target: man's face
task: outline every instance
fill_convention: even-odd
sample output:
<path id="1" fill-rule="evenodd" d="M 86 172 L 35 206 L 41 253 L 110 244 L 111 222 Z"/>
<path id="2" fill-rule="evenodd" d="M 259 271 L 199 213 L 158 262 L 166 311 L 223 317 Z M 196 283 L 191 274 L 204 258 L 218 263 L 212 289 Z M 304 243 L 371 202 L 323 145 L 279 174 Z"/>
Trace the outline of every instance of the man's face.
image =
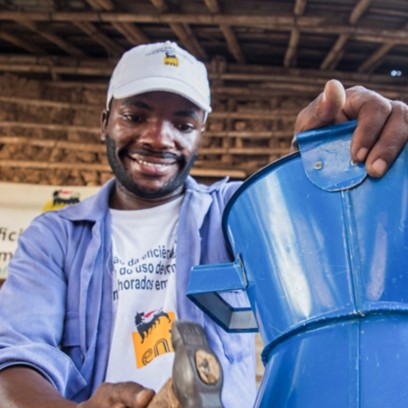
<path id="1" fill-rule="evenodd" d="M 195 160 L 200 142 L 202 133 L 204 112 L 188 100 L 176 94 L 165 92 L 151 92 L 118 100 L 113 99 L 109 114 L 104 113 L 102 117 L 102 135 L 106 140 L 108 160 L 119 183 L 118 194 L 126 195 L 125 199 L 140 198 L 147 200 L 165 201 L 178 194 L 182 191 L 184 182 Z"/>

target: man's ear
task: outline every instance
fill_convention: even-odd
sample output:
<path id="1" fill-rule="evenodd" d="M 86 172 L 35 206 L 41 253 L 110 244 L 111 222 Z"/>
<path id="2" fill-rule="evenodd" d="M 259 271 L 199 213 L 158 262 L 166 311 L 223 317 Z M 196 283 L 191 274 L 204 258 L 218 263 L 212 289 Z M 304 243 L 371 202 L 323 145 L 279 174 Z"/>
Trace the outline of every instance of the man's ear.
<path id="1" fill-rule="evenodd" d="M 108 123 L 109 117 L 109 113 L 111 113 L 107 110 L 103 110 L 101 114 L 100 120 L 101 124 L 101 137 L 100 137 L 103 142 L 106 140 L 106 131 Z"/>

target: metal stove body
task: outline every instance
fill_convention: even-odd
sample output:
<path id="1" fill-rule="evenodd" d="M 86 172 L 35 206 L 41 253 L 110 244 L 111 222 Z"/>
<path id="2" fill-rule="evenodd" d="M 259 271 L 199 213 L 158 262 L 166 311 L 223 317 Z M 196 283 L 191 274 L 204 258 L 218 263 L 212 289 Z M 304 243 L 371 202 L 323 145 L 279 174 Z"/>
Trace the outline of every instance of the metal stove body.
<path id="1" fill-rule="evenodd" d="M 300 151 L 271 164 L 249 178 L 235 194 L 224 212 L 223 230 L 235 261 L 229 264 L 193 267 L 188 289 L 189 298 L 229 331 L 259 331 L 265 347 L 262 354 L 265 369 L 255 407 L 319 408 L 336 407 L 343 408 L 408 407 L 408 291 L 408 147 L 403 151 L 387 174 L 381 179 L 368 178 L 364 167 L 351 162 L 349 153 L 351 138 L 356 122 L 347 123 L 297 135 Z M 223 299 L 222 293 L 231 290 L 246 290 L 251 308 L 235 309 Z"/>

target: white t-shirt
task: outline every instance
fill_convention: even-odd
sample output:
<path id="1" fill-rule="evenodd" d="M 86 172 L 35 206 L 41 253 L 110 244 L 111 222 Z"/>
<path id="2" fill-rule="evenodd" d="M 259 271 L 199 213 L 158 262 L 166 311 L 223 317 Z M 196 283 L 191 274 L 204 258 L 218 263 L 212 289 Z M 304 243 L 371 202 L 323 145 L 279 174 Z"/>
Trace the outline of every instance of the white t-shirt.
<path id="1" fill-rule="evenodd" d="M 169 329 L 176 318 L 176 294 L 175 277 L 176 255 L 176 232 L 182 197 L 165 204 L 149 209 L 131 211 L 111 210 L 112 222 L 113 280 L 113 307 L 114 319 L 111 348 L 105 381 L 112 382 L 133 381 L 158 391 L 171 375 L 174 356 Z"/>

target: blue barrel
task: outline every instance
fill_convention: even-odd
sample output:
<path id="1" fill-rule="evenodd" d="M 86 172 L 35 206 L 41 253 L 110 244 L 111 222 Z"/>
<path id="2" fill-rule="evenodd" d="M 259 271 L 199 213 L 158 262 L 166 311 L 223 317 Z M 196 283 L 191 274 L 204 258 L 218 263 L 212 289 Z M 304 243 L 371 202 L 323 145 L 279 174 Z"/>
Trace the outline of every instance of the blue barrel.
<path id="1" fill-rule="evenodd" d="M 408 407 L 408 302 L 408 146 L 404 149 L 386 175 L 380 179 L 368 178 L 363 166 L 352 163 L 349 152 L 351 136 L 356 126 L 355 121 L 297 135 L 300 151 L 271 164 L 248 179 L 232 198 L 224 214 L 223 230 L 235 262 L 224 265 L 206 265 L 193 268 L 187 295 L 228 331 L 250 331 L 258 329 L 265 346 L 262 354 L 265 370 L 255 407 L 288 408 L 363 408 Z M 251 308 L 237 309 L 228 304 L 227 290 L 246 290 Z"/>

